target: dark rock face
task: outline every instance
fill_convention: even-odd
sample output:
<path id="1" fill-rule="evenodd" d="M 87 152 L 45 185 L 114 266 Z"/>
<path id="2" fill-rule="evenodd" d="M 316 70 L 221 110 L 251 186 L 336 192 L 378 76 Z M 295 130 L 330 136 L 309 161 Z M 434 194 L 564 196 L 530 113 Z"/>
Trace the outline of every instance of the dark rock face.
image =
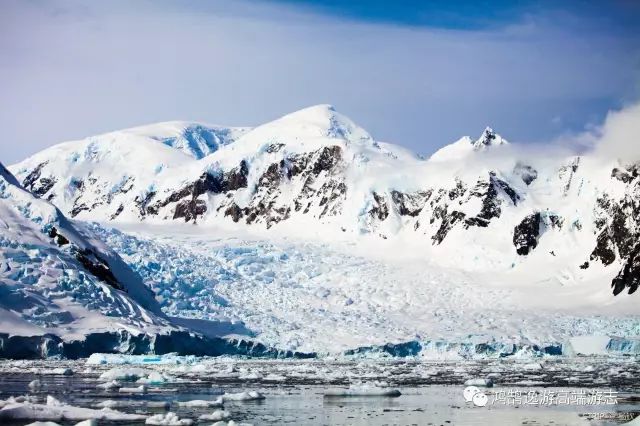
<path id="1" fill-rule="evenodd" d="M 143 195 L 136 196 L 134 200 L 136 206 L 137 206 L 140 217 L 144 217 L 149 209 L 149 204 L 154 197 L 156 193 L 154 191 L 150 191 Z"/>
<path id="2" fill-rule="evenodd" d="M 92 250 L 87 248 L 88 249 L 75 249 L 75 257 L 88 271 L 104 282 L 117 289 L 122 291 L 126 291 L 125 287 L 120 283 L 114 275 L 107 261 Z"/>
<path id="3" fill-rule="evenodd" d="M 46 177 L 41 177 L 43 167 L 48 164 L 48 161 L 40 164 L 30 172 L 22 182 L 23 187 L 31 192 L 36 196 L 40 198 L 49 192 L 56 182 L 56 178 L 52 176 Z"/>
<path id="4" fill-rule="evenodd" d="M 580 157 L 574 157 L 573 159 L 559 169 L 558 173 L 558 177 L 565 183 L 563 188 L 565 196 L 568 193 L 572 185 L 573 180 L 574 176 L 577 171 L 579 167 L 580 161 Z"/>
<path id="5" fill-rule="evenodd" d="M 205 173 L 196 181 L 174 192 L 164 199 L 157 201 L 146 208 L 146 215 L 157 215 L 161 208 L 176 202 L 173 218 L 183 218 L 187 221 L 193 221 L 206 213 L 208 206 L 206 201 L 198 197 L 204 194 L 227 194 L 227 198 L 220 200 L 214 209 L 235 222 L 243 221 L 248 224 L 263 223 L 269 228 L 281 221 L 288 219 L 293 211 L 300 211 L 304 214 L 309 213 L 312 204 L 322 207 L 317 217 L 336 214 L 340 211 L 347 189 L 340 172 L 342 164 L 342 149 L 338 146 L 328 146 L 309 153 L 291 155 L 269 165 L 256 182 L 248 202 L 245 206 L 239 206 L 233 195 L 235 191 L 248 186 L 247 178 L 249 173 L 248 164 L 244 161 L 237 167 L 228 172 Z M 294 180 L 301 188 L 293 200 L 288 196 L 283 196 L 284 186 L 293 184 Z M 278 152 L 282 146 L 271 145 L 266 148 L 270 152 Z"/>
<path id="6" fill-rule="evenodd" d="M 590 261 L 600 260 L 605 266 L 609 265 L 614 262 L 616 258 L 615 247 L 612 241 L 608 236 L 606 231 L 604 231 L 598 235 L 596 246 L 590 256 Z"/>
<path id="7" fill-rule="evenodd" d="M 219 209 L 225 208 L 224 214 L 237 222 L 244 219 L 247 224 L 258 223 L 264 223 L 267 228 L 289 218 L 292 212 L 309 213 L 313 204 L 322 208 L 317 217 L 336 215 L 340 212 L 342 203 L 346 195 L 347 188 L 340 173 L 342 164 L 342 149 L 338 146 L 331 146 L 321 148 L 311 153 L 297 154 L 284 158 L 278 162 L 271 163 L 257 181 L 253 195 L 247 206 L 243 208 L 239 206 L 231 199 L 228 204 L 221 205 Z M 295 182 L 302 183 L 301 188 L 292 203 L 283 194 L 284 187 Z"/>
<path id="8" fill-rule="evenodd" d="M 174 214 L 173 219 L 184 218 L 185 222 L 188 222 L 192 220 L 195 222 L 197 218 L 205 213 L 207 209 L 205 202 L 202 200 L 194 199 L 196 200 L 183 200 L 179 202 L 176 206 Z"/>
<path id="9" fill-rule="evenodd" d="M 612 281 L 611 285 L 613 289 L 613 294 L 616 295 L 620 294 L 625 288 L 628 288 L 628 294 L 634 293 L 640 285 L 640 243 L 638 243 L 632 251 L 624 263 L 623 267 L 617 275 Z"/>
<path id="10" fill-rule="evenodd" d="M 479 180 L 476 185 L 471 191 L 467 200 L 472 197 L 482 198 L 482 207 L 480 213 L 474 217 L 467 218 L 465 222 L 466 227 L 473 226 L 487 227 L 491 220 L 495 218 L 499 218 L 502 212 L 501 205 L 504 203 L 503 198 L 510 201 L 515 206 L 520 199 L 520 197 L 516 192 L 508 183 L 498 178 L 494 172 L 489 173 L 489 180 Z M 504 194 L 506 197 L 500 197 L 500 194 Z"/>
<path id="11" fill-rule="evenodd" d="M 597 199 L 595 211 L 596 215 L 595 225 L 599 233 L 596 240 L 596 245 L 590 256 L 591 261 L 599 260 L 606 266 L 612 264 L 618 259 L 623 266 L 611 284 L 614 295 L 620 294 L 627 287 L 630 293 L 636 292 L 638 286 L 640 269 L 639 248 L 638 241 L 640 241 L 640 184 L 639 171 L 640 165 L 636 164 L 621 168 L 613 168 L 611 177 L 625 184 L 625 195 L 621 198 L 615 199 L 606 193 Z"/>
<path id="12" fill-rule="evenodd" d="M 45 230 L 49 236 L 57 245 L 61 247 L 69 245 L 69 249 L 76 259 L 88 272 L 117 290 L 126 291 L 124 286 L 115 276 L 108 261 L 90 248 L 79 248 L 60 232 L 57 227 L 53 226 Z"/>
<path id="13" fill-rule="evenodd" d="M 538 241 L 540 234 L 541 214 L 538 212 L 527 216 L 514 228 L 513 243 L 516 248 L 517 253 L 520 255 L 527 255 L 538 245 Z"/>
<path id="14" fill-rule="evenodd" d="M 268 145 L 265 149 L 265 152 L 270 153 L 275 153 L 280 151 L 285 145 L 281 143 L 274 143 L 276 144 L 272 144 Z"/>
<path id="15" fill-rule="evenodd" d="M 124 205 L 122 204 L 120 204 L 116 211 L 110 216 L 110 220 L 113 220 L 118 217 L 123 210 L 124 209 Z"/>
<path id="16" fill-rule="evenodd" d="M 160 209 L 172 203 L 177 203 L 174 212 L 173 219 L 184 218 L 185 222 L 193 221 L 202 216 L 207 210 L 207 206 L 205 201 L 197 198 L 201 195 L 209 193 L 212 194 L 218 194 L 225 193 L 247 187 L 247 178 L 249 171 L 246 161 L 242 160 L 239 166 L 227 172 L 210 173 L 210 172 L 204 173 L 195 181 L 172 193 L 166 198 L 146 207 L 145 213 L 149 215 L 157 215 Z M 156 193 L 149 193 L 146 200 L 141 200 L 140 205 L 144 205 L 149 203 L 150 199 L 154 197 Z"/>
<path id="17" fill-rule="evenodd" d="M 42 172 L 43 167 L 48 164 L 48 161 L 44 161 L 46 162 L 41 163 L 32 170 L 25 178 L 22 183 L 22 186 L 26 189 L 31 190 L 35 182 L 39 179 Z"/>
<path id="18" fill-rule="evenodd" d="M 225 216 L 231 216 L 232 220 L 237 223 L 242 218 L 244 214 L 243 209 L 241 209 L 234 201 L 225 211 Z"/>
<path id="19" fill-rule="evenodd" d="M 114 186 L 108 186 L 103 183 L 99 183 L 97 179 L 90 175 L 86 180 L 78 179 L 72 179 L 69 185 L 70 192 L 75 196 L 70 214 L 73 218 L 84 211 L 91 211 L 99 206 L 110 205 L 116 196 L 120 194 L 125 194 L 133 189 L 135 181 L 132 177 L 124 176 L 120 182 Z M 111 220 L 115 219 L 124 209 L 122 202 L 110 217 Z M 141 202 L 140 197 L 137 197 L 134 202 L 137 206 Z"/>
<path id="20" fill-rule="evenodd" d="M 640 218 L 640 199 L 634 199 L 631 195 L 627 194 L 622 200 L 618 201 L 611 200 L 605 193 L 598 201 L 598 208 L 605 214 L 596 223 L 597 228 L 600 230 L 594 250 L 591 255 L 591 260 L 601 260 L 605 265 L 609 265 L 617 258 L 616 251 L 622 260 L 629 257 L 640 235 L 640 227 L 638 221 Z M 638 181 L 635 186 L 638 187 Z"/>
<path id="21" fill-rule="evenodd" d="M 44 195 L 53 187 L 56 182 L 56 178 L 49 177 L 51 178 L 43 177 L 39 179 L 39 185 L 33 185 L 32 188 L 33 188 L 31 192 L 38 197 L 42 197 Z"/>
<path id="22" fill-rule="evenodd" d="M 392 200 L 401 216 L 409 216 L 414 217 L 418 216 L 431 196 L 433 191 L 432 190 L 420 191 L 413 193 L 405 193 L 394 190 L 391 193 Z"/>
<path id="23" fill-rule="evenodd" d="M 638 177 L 640 173 L 640 165 L 631 165 L 625 169 L 615 168 L 612 169 L 611 177 L 615 178 L 620 181 L 626 184 L 632 181 Z"/>
<path id="24" fill-rule="evenodd" d="M 377 218 L 378 220 L 383 221 L 389 216 L 389 208 L 387 203 L 384 197 L 380 195 L 373 191 L 372 195 L 374 199 L 374 204 L 368 213 L 373 217 Z"/>
<path id="25" fill-rule="evenodd" d="M 457 223 L 462 221 L 465 217 L 465 213 L 458 211 L 453 211 L 448 215 L 446 210 L 442 213 L 442 221 L 440 226 L 438 230 L 432 237 L 432 241 L 436 244 L 440 244 L 444 240 L 446 236 L 449 232 Z"/>
<path id="26" fill-rule="evenodd" d="M 331 146 L 322 148 L 313 166 L 312 173 L 317 176 L 323 171 L 329 171 L 333 169 L 342 159 L 342 149 L 338 146 Z"/>
<path id="27" fill-rule="evenodd" d="M 53 238 L 58 246 L 65 246 L 63 245 L 69 244 L 69 240 L 65 237 L 63 235 L 59 234 L 57 229 L 56 227 L 52 227 L 49 232 L 48 234 L 50 238 Z"/>

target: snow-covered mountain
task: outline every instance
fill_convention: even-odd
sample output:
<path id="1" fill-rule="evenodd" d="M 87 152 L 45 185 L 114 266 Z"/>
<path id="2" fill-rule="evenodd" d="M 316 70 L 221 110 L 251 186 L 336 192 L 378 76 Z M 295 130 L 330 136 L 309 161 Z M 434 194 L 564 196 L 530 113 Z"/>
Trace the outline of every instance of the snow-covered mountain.
<path id="1" fill-rule="evenodd" d="M 402 148 L 374 140 L 370 134 L 329 105 L 319 105 L 298 111 L 253 129 L 210 127 L 180 123 L 162 123 L 60 144 L 39 153 L 10 168 L 24 186 L 37 196 L 50 201 L 71 217 L 86 220 L 158 223 L 176 221 L 231 228 L 276 229 L 278 233 L 332 235 L 359 238 L 362 234 L 419 245 L 430 256 L 444 264 L 468 269 L 505 271 L 549 264 L 560 265 L 557 274 L 570 275 L 575 282 L 598 277 L 611 283 L 614 294 L 636 291 L 640 280 L 639 210 L 640 200 L 638 165 L 602 160 L 594 156 L 556 156 L 524 154 L 488 127 L 477 140 L 466 137 L 439 150 L 426 161 Z"/>
<path id="2" fill-rule="evenodd" d="M 152 293 L 141 280 L 117 254 L 80 225 L 71 223 L 56 207 L 24 190 L 10 172 L 0 164 L 0 320 L 3 332 L 9 330 L 12 334 L 31 336 L 50 334 L 60 335 L 68 339 L 80 338 L 93 333 L 107 333 L 125 330 L 141 333 L 160 333 L 172 330 L 161 311 Z"/>
<path id="3" fill-rule="evenodd" d="M 87 356 L 94 352 L 157 353 L 175 352 L 204 355 L 235 354 L 270 356 L 278 354 L 277 350 L 246 339 L 253 336 L 239 323 L 233 324 L 217 321 L 190 321 L 184 318 L 170 318 L 163 312 L 154 292 L 128 264 L 96 234 L 90 224 L 69 220 L 57 207 L 25 190 L 14 176 L 0 162 L 0 358 L 26 358 L 60 356 L 73 358 Z"/>

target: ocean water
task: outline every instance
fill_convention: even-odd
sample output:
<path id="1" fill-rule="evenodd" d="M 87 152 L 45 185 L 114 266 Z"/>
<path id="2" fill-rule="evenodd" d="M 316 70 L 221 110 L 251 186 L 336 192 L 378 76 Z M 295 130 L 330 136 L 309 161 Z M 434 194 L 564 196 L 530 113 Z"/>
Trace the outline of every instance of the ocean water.
<path id="1" fill-rule="evenodd" d="M 211 359 L 174 365 L 88 365 L 83 361 L 3 361 L 0 368 L 0 398 L 5 399 L 11 396 L 28 395 L 43 405 L 48 394 L 72 406 L 100 408 L 96 405 L 105 400 L 116 401 L 118 411 L 150 415 L 172 411 L 182 418 L 194 419 L 194 424 L 211 425 L 212 421 L 197 421 L 200 415 L 213 413 L 215 408 L 181 406 L 180 401 L 213 400 L 223 393 L 257 390 L 266 397 L 261 401 L 226 401 L 224 407 L 234 421 L 259 425 L 602 425 L 624 424 L 640 414 L 640 378 L 638 360 L 611 361 L 587 360 L 546 363 L 454 362 L 442 363 L 353 361 L 347 362 L 226 360 Z M 106 382 L 100 375 L 109 370 L 118 371 L 128 368 L 141 368 L 149 372 L 161 372 L 168 380 L 148 386 L 146 393 L 124 394 L 115 390 L 103 390 L 96 385 Z M 464 378 L 492 376 L 496 386 L 478 389 L 487 396 L 485 407 L 464 398 Z M 350 388 L 355 389 L 398 389 L 402 395 L 395 397 L 367 396 L 326 396 L 327 391 Z M 3 425 L 27 425 L 31 420 L 0 420 Z M 62 367 L 72 369 L 73 375 L 63 375 L 53 369 Z M 29 383 L 37 378 L 41 384 L 39 389 L 29 389 Z M 548 395 L 565 395 L 566 401 L 549 399 Z M 602 383 L 603 374 L 611 374 L 611 382 Z M 121 386 L 134 387 L 139 383 L 122 381 Z M 145 424 L 141 422 L 117 422 L 122 425 Z M 570 387 L 563 379 L 572 378 Z M 63 425 L 76 422 L 57 421 Z M 167 407 L 157 407 L 163 401 Z"/>

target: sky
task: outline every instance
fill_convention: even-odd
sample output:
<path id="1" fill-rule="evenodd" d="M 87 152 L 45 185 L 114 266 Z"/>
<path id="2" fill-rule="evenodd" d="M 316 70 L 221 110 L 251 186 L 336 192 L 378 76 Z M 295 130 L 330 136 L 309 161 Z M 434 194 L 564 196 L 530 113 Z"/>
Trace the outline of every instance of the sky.
<path id="1" fill-rule="evenodd" d="M 640 94 L 640 3 L 632 0 L 592 1 L 435 1 L 241 0 L 131 1 L 87 2 L 76 0 L 0 0 L 0 161 L 11 164 L 55 143 L 133 126 L 168 120 L 189 120 L 233 126 L 254 126 L 310 105 L 329 103 L 370 132 L 376 139 L 401 145 L 425 156 L 464 135 L 478 136 L 489 125 L 510 141 L 525 144 L 546 143 L 599 126 L 611 112 L 636 103 Z"/>

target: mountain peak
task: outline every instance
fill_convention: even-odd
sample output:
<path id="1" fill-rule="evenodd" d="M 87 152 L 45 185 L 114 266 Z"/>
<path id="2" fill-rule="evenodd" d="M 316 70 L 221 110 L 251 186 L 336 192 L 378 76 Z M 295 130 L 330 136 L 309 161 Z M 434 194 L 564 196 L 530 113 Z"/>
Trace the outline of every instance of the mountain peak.
<path id="1" fill-rule="evenodd" d="M 474 152 L 484 151 L 490 149 L 503 145 L 507 145 L 509 142 L 504 139 L 490 127 L 487 126 L 484 130 L 479 138 L 475 140 L 468 136 L 464 136 L 454 143 L 447 145 L 435 152 L 429 159 L 433 161 L 449 161 L 463 158 Z"/>
<path id="2" fill-rule="evenodd" d="M 310 139 L 321 138 L 342 139 L 348 142 L 372 142 L 373 138 L 362 128 L 356 124 L 348 117 L 338 112 L 333 105 L 327 104 L 317 104 L 288 114 L 255 129 L 253 134 L 273 133 L 275 130 L 280 138 L 287 135 L 296 139 Z"/>
<path id="3" fill-rule="evenodd" d="M 508 144 L 508 142 L 504 139 L 491 128 L 487 126 L 481 135 L 476 141 L 472 142 L 475 151 L 486 149 L 487 147 Z"/>

